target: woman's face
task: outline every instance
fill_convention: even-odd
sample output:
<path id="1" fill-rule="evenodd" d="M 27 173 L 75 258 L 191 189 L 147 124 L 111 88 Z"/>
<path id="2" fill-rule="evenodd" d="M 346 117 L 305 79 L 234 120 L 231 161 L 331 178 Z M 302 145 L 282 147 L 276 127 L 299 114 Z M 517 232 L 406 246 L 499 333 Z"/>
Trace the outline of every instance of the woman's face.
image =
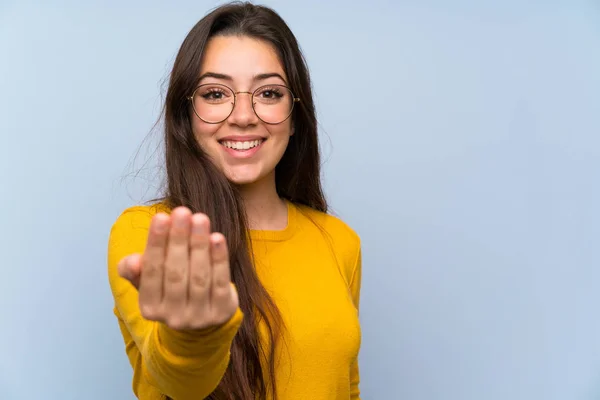
<path id="1" fill-rule="evenodd" d="M 279 120 L 285 117 L 285 109 L 290 108 L 293 100 L 282 85 L 289 86 L 282 66 L 274 48 L 269 43 L 248 37 L 230 36 L 217 36 L 210 39 L 205 49 L 198 86 L 203 85 L 194 95 L 193 102 L 196 111 L 202 119 L 191 110 L 193 132 L 200 145 L 218 167 L 233 184 L 246 185 L 273 178 L 275 167 L 282 157 L 292 134 L 291 116 L 280 123 Z M 255 107 L 261 118 L 254 112 L 251 93 L 260 87 L 266 87 L 255 94 L 254 102 Z M 231 108 L 234 98 L 233 93 L 228 91 L 227 86 L 235 93 L 235 107 Z M 221 122 L 213 123 L 226 117 L 231 112 L 228 118 Z M 275 124 L 263 122 L 279 122 Z"/>

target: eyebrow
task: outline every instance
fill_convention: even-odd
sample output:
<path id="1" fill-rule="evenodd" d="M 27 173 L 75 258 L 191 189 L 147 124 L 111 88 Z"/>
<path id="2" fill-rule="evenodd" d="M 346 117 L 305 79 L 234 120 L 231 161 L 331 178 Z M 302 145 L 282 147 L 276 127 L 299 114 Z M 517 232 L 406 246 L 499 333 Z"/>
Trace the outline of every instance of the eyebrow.
<path id="1" fill-rule="evenodd" d="M 233 81 L 233 77 L 229 75 L 219 73 L 211 72 L 207 72 L 199 77 L 199 82 L 206 78 L 213 78 L 222 80 Z M 287 83 L 285 79 L 278 73 L 273 72 L 271 73 L 266 73 L 258 74 L 253 77 L 253 82 L 265 80 L 269 78 L 276 77 Z"/>

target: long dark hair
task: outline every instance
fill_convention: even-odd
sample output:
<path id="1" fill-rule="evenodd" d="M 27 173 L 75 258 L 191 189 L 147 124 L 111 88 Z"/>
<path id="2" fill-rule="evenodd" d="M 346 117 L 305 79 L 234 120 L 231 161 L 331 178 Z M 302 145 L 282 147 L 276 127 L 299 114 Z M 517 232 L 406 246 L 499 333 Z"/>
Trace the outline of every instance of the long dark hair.
<path id="1" fill-rule="evenodd" d="M 238 191 L 214 165 L 195 139 L 192 129 L 190 107 L 187 98 L 197 84 L 204 50 L 209 38 L 218 35 L 241 35 L 263 40 L 273 45 L 278 53 L 292 91 L 301 101 L 294 109 L 292 120 L 294 133 L 282 158 L 275 170 L 276 189 L 281 198 L 325 212 L 327 207 L 320 180 L 320 160 L 316 118 L 308 68 L 295 37 L 283 19 L 272 9 L 247 3 L 235 2 L 218 7 L 201 19 L 191 30 L 180 47 L 170 76 L 164 111 L 166 179 L 163 201 L 170 207 L 185 206 L 196 212 L 203 212 L 209 216 L 213 230 L 224 234 L 228 242 L 233 281 L 238 290 L 241 309 L 245 315 L 241 328 L 233 340 L 230 363 L 222 380 L 209 399 L 262 399 L 276 396 L 275 369 L 275 350 L 280 340 L 283 327 L 281 316 L 274 302 L 257 277 L 253 264 L 246 216 L 243 202 Z M 261 342 L 257 326 L 263 320 L 268 332 L 267 343 Z M 265 372 L 260 359 L 267 362 Z"/>

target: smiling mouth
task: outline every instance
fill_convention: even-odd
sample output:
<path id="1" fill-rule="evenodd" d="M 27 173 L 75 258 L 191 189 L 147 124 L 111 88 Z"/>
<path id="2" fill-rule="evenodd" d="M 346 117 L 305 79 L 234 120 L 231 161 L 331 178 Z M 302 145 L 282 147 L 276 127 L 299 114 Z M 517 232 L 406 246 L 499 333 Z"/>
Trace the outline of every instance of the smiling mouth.
<path id="1" fill-rule="evenodd" d="M 252 149 L 261 145 L 266 139 L 256 139 L 258 140 L 242 141 L 229 141 L 231 140 L 218 141 L 221 145 L 227 148 L 238 151 L 246 151 Z"/>

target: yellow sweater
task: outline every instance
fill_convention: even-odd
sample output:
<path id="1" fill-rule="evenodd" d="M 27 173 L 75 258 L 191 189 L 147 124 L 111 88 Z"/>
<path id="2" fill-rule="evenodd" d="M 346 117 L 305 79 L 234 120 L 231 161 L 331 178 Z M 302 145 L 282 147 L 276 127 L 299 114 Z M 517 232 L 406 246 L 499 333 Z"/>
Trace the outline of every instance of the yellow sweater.
<path id="1" fill-rule="evenodd" d="M 280 231 L 250 231 L 256 269 L 260 280 L 272 296 L 281 313 L 285 327 L 285 346 L 280 346 L 276 373 L 278 400 L 314 400 L 359 399 L 359 384 L 358 357 L 361 336 L 358 315 L 359 296 L 361 280 L 361 259 L 360 240 L 356 233 L 338 218 L 288 202 L 288 227 Z M 115 302 L 114 312 L 117 317 L 128 357 L 133 369 L 133 391 L 140 400 L 164 400 L 167 394 L 175 400 L 202 400 L 215 389 L 224 373 L 229 361 L 231 343 L 241 323 L 243 315 L 240 309 L 226 324 L 217 328 L 200 332 L 176 331 L 161 323 L 145 320 L 141 315 L 138 304 L 138 292 L 130 283 L 118 275 L 116 267 L 119 260 L 130 253 L 143 253 L 152 216 L 159 211 L 167 211 L 156 206 L 137 206 L 126 209 L 118 218 L 111 229 L 108 250 L 108 269 L 111 288 Z"/>

